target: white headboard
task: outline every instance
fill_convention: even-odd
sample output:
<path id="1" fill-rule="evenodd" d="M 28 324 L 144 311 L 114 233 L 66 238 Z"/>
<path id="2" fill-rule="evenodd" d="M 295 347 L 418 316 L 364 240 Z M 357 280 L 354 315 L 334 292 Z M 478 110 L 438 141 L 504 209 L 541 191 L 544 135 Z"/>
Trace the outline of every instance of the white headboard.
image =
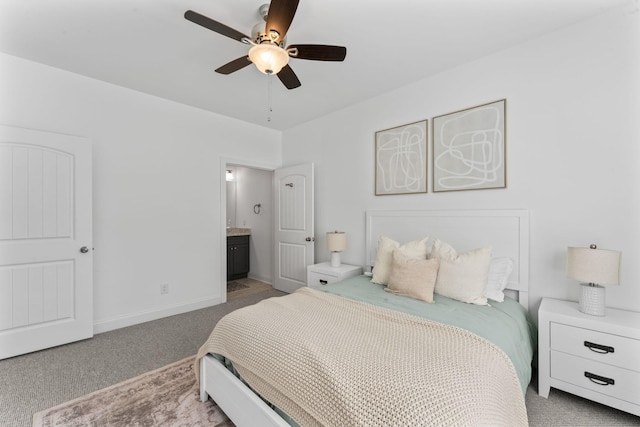
<path id="1" fill-rule="evenodd" d="M 460 253 L 486 246 L 493 246 L 492 257 L 511 257 L 514 261 L 514 268 L 506 288 L 513 291 L 506 293 L 515 298 L 528 309 L 529 245 L 529 214 L 527 210 L 432 210 L 428 211 L 366 211 L 366 266 L 374 266 L 378 240 L 383 235 L 401 243 L 429 236 L 428 247 L 436 237 L 450 244 Z"/>

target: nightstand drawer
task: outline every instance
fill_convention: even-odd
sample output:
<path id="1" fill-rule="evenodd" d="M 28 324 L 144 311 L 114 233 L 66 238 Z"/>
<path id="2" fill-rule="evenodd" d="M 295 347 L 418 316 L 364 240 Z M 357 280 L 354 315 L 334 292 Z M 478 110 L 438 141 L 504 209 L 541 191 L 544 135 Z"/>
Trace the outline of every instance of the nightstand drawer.
<path id="1" fill-rule="evenodd" d="M 313 272 L 309 271 L 307 277 L 307 281 L 308 281 L 307 285 L 311 287 L 318 287 L 334 283 L 339 280 L 339 275 L 332 275 L 321 273 Z"/>
<path id="2" fill-rule="evenodd" d="M 346 264 L 342 264 L 337 267 L 331 267 L 330 263 L 326 262 L 313 265 L 309 265 L 307 268 L 307 286 L 317 288 L 338 282 L 354 276 L 360 275 L 362 271 L 361 267 Z"/>
<path id="3" fill-rule="evenodd" d="M 558 323 L 551 323 L 550 339 L 551 349 L 560 351 L 596 361 L 640 372 L 640 340 L 613 335 L 582 328 L 570 326 Z"/>
<path id="4" fill-rule="evenodd" d="M 551 377 L 580 387 L 638 405 L 640 405 L 640 373 L 593 361 L 557 351 L 551 351 Z"/>

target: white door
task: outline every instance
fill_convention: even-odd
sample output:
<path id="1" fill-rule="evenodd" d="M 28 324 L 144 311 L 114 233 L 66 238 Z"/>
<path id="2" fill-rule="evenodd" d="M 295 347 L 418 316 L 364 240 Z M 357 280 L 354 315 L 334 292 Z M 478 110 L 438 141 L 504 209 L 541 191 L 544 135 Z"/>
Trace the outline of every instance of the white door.
<path id="1" fill-rule="evenodd" d="M 86 338 L 93 337 L 92 246 L 91 179 L 92 151 L 90 141 L 84 138 L 4 126 L 0 126 L 0 359 L 6 358 Z"/>
<path id="2" fill-rule="evenodd" d="M 306 285 L 306 266 L 314 263 L 314 165 L 310 163 L 279 169 L 274 172 L 275 222 L 275 248 L 274 252 L 275 266 L 275 273 L 274 288 L 286 292 L 292 292 L 301 287 Z"/>

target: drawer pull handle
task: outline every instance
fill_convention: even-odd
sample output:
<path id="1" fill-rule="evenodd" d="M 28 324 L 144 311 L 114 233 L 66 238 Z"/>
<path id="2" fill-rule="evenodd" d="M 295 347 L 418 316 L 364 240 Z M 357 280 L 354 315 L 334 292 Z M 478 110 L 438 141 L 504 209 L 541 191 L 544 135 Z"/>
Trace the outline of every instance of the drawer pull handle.
<path id="1" fill-rule="evenodd" d="M 327 285 L 328 281 L 327 283 L 327 280 L 326 280 L 321 279 L 319 280 L 321 285 Z"/>
<path id="2" fill-rule="evenodd" d="M 605 386 L 610 385 L 614 385 L 615 383 L 614 379 L 609 378 L 590 373 L 585 371 L 584 374 L 589 380 L 596 384 Z"/>
<path id="3" fill-rule="evenodd" d="M 614 347 L 601 345 L 587 341 L 584 341 L 584 346 L 588 348 L 592 351 L 601 354 L 614 353 Z"/>

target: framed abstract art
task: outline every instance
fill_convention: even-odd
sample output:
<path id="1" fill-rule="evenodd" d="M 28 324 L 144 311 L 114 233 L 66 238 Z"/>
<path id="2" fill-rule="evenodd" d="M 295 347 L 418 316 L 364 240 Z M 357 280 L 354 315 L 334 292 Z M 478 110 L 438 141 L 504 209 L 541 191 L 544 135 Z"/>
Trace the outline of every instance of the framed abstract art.
<path id="1" fill-rule="evenodd" d="M 480 189 L 506 188 L 506 158 L 505 154 L 506 144 L 505 126 L 506 118 L 506 99 L 435 117 L 432 124 L 433 158 L 433 191 L 438 192 Z"/>
<path id="2" fill-rule="evenodd" d="M 381 131 L 375 132 L 375 195 L 390 195 L 420 193 L 427 193 L 427 120 L 408 124 Z"/>

